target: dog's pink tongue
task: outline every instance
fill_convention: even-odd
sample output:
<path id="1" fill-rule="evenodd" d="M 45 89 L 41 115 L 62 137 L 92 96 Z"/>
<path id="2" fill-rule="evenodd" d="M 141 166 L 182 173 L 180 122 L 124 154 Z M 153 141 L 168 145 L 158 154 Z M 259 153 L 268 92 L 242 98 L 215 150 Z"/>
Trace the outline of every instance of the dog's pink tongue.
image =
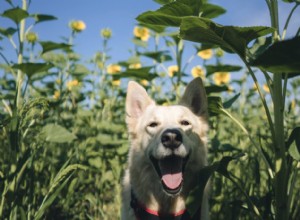
<path id="1" fill-rule="evenodd" d="M 182 182 L 183 179 L 182 174 L 182 159 L 176 158 L 169 158 L 171 159 L 166 159 L 160 162 L 160 167 L 162 176 L 162 180 L 165 185 L 170 189 L 175 189 L 179 187 Z"/>
<path id="2" fill-rule="evenodd" d="M 175 189 L 179 187 L 182 181 L 182 173 L 180 172 L 181 173 L 171 174 L 166 174 L 162 176 L 162 179 L 165 185 L 170 189 Z"/>

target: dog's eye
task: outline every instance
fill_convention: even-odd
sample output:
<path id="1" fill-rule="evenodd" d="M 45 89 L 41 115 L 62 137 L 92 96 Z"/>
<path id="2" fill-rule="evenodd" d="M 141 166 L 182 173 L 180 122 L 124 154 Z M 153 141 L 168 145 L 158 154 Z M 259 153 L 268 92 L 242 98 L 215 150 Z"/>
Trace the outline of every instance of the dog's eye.
<path id="1" fill-rule="evenodd" d="M 181 120 L 180 123 L 182 126 L 189 126 L 191 123 L 189 121 L 185 120 Z"/>
<path id="2" fill-rule="evenodd" d="M 158 126 L 160 124 L 157 122 L 150 122 L 152 123 L 148 124 L 148 127 L 154 128 Z"/>

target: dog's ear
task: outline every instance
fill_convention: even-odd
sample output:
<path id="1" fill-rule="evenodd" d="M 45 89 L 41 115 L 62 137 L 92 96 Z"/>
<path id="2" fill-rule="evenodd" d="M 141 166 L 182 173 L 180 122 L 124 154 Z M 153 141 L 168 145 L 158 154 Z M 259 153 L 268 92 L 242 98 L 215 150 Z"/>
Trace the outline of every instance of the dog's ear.
<path id="1" fill-rule="evenodd" d="M 155 104 L 153 100 L 149 97 L 145 89 L 137 83 L 133 81 L 129 81 L 128 86 L 126 100 L 126 111 L 127 117 L 132 118 L 138 118 L 150 104 Z"/>
<path id="2" fill-rule="evenodd" d="M 208 109 L 207 99 L 205 89 L 202 81 L 200 77 L 198 77 L 191 81 L 187 86 L 182 98 L 181 99 L 179 103 L 179 104 L 187 107 L 195 114 L 199 116 L 202 116 L 207 117 Z"/>

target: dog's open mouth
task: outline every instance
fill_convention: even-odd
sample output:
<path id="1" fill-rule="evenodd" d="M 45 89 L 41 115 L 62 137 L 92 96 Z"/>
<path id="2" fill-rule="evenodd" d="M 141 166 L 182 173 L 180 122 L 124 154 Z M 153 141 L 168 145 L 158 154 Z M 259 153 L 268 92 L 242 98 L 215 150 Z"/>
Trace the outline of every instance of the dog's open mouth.
<path id="1" fill-rule="evenodd" d="M 177 194 L 181 191 L 183 184 L 183 175 L 185 167 L 188 157 L 184 158 L 177 156 L 169 156 L 163 159 L 158 160 L 151 156 L 150 158 L 154 166 L 156 171 L 160 177 L 162 182 L 163 187 L 166 192 L 170 194 Z"/>

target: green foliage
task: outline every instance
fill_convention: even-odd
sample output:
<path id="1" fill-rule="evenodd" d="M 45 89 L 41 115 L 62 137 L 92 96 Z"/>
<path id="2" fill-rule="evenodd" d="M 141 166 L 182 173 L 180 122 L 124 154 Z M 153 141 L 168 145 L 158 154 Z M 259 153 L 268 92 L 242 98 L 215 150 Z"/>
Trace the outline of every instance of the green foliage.
<path id="1" fill-rule="evenodd" d="M 75 138 L 76 140 L 76 136 L 63 127 L 59 125 L 51 124 L 47 124 L 46 126 L 42 128 L 41 135 L 44 140 L 49 142 L 58 143 L 63 143 L 72 142 Z"/>
<path id="2" fill-rule="evenodd" d="M 296 37 L 296 38 L 275 43 L 267 49 L 254 60 L 251 64 L 254 66 L 258 66 L 267 71 L 274 73 L 283 73 L 288 74 L 288 77 L 294 77 L 300 75 L 299 68 L 300 70 L 300 62 L 298 58 L 300 55 L 300 37 Z"/>
<path id="3" fill-rule="evenodd" d="M 60 43 L 49 40 L 30 42 L 25 41 L 25 34 L 34 27 L 58 19 L 52 15 L 37 13 L 29 14 L 25 3 L 21 8 L 15 7 L 11 0 L 5 0 L 11 8 L 1 13 L 2 17 L 12 22 L 12 27 L 0 28 L 1 38 L 7 38 L 16 52 L 16 58 L 7 57 L 8 44 L 1 47 L 0 54 L 4 62 L 0 66 L 0 143 L 0 219 L 119 219 L 122 174 L 126 164 L 128 145 L 124 113 L 125 92 L 123 84 L 131 80 L 141 82 L 159 104 L 173 104 L 179 99 L 184 87 L 192 76 L 200 76 L 204 78 L 210 118 L 210 132 L 209 165 L 199 172 L 199 185 L 190 193 L 187 209 L 194 214 L 200 205 L 205 184 L 211 178 L 211 219 L 298 219 L 300 215 L 300 192 L 299 169 L 300 165 L 299 116 L 299 60 L 299 37 L 286 41 L 276 25 L 275 1 L 267 1 L 270 11 L 272 27 L 246 27 L 224 26 L 211 20 L 223 14 L 226 10 L 205 0 L 156 0 L 160 5 L 159 10 L 146 12 L 136 17 L 143 31 L 132 38 L 133 48 L 128 60 L 112 63 L 108 47 L 110 38 L 103 38 L 103 44 L 88 62 L 73 50 L 79 32 L 74 31 Z M 238 54 L 245 66 L 223 63 L 224 51 Z M 295 5 L 286 23 L 284 32 L 299 1 L 285 1 Z M 187 41 L 196 42 L 194 54 L 186 47 Z M 212 54 L 205 58 L 197 53 L 207 51 Z M 202 65 L 193 66 L 196 59 L 201 59 Z M 37 43 L 43 48 L 40 52 L 35 47 Z M 256 78 L 261 72 L 265 79 Z M 177 27 L 178 31 L 171 30 L 167 27 Z M 154 40 L 154 46 L 147 38 Z"/>
<path id="4" fill-rule="evenodd" d="M 41 45 L 43 49 L 42 53 L 44 54 L 45 53 L 53 50 L 62 49 L 70 49 L 71 47 L 72 46 L 65 43 L 59 43 L 48 41 L 42 41 L 44 42 L 39 42 Z"/>
<path id="5" fill-rule="evenodd" d="M 144 67 L 137 69 L 128 69 L 125 71 L 119 74 L 114 74 L 113 77 L 114 79 L 127 78 L 132 78 L 143 79 L 151 81 L 153 79 L 157 77 L 157 74 L 151 74 L 150 72 L 153 67 L 154 66 L 149 66 L 151 67 Z"/>
<path id="6" fill-rule="evenodd" d="M 241 57 L 245 57 L 246 53 L 246 48 L 249 42 L 259 37 L 272 33 L 274 29 L 267 27 L 245 27 L 223 26 L 215 23 L 210 20 L 203 18 L 195 18 L 191 17 L 183 20 L 180 27 L 180 36 L 184 39 L 196 42 L 215 44 L 219 46 L 223 49 L 229 52 L 238 53 Z"/>
<path id="7" fill-rule="evenodd" d="M 30 15 L 35 19 L 35 22 L 36 24 L 42 22 L 56 20 L 57 18 L 55 16 L 43 14 L 32 14 L 34 15 Z"/>
<path id="8" fill-rule="evenodd" d="M 207 70 L 206 75 L 208 76 L 214 74 L 216 72 L 237 72 L 243 69 L 242 68 L 241 66 L 229 65 L 224 65 L 218 64 L 220 65 L 206 65 L 206 72 Z"/>
<path id="9" fill-rule="evenodd" d="M 0 33 L 5 36 L 8 37 L 10 37 L 16 33 L 17 29 L 13 28 L 11 28 L 11 27 L 6 29 L 0 28 Z"/>
<path id="10" fill-rule="evenodd" d="M 209 16 L 205 15 L 206 8 L 202 1 L 175 1 L 164 5 L 160 9 L 143 13 L 136 18 L 144 24 L 179 27 L 180 32 L 179 37 L 189 41 L 205 44 L 215 45 L 230 53 L 236 53 L 244 63 L 258 91 L 263 110 L 266 115 L 267 121 L 265 125 L 256 122 L 256 130 L 261 126 L 267 126 L 268 129 L 264 131 L 263 137 L 268 139 L 265 141 L 261 138 L 254 138 L 257 134 L 261 135 L 261 130 L 253 132 L 250 125 L 246 126 L 227 110 L 239 99 L 241 94 L 237 94 L 223 104 L 221 97 L 213 96 L 208 97 L 210 115 L 219 117 L 223 115 L 228 117 L 229 121 L 237 126 L 255 148 L 259 157 L 254 159 L 255 171 L 263 164 L 265 168 L 265 172 L 258 172 L 256 179 L 259 183 L 264 174 L 272 186 L 261 186 L 258 194 L 250 188 L 248 192 L 238 185 L 236 179 L 229 177 L 229 173 L 224 167 L 226 175 L 235 188 L 239 189 L 246 198 L 246 204 L 235 199 L 232 204 L 234 212 L 231 216 L 222 214 L 216 215 L 216 219 L 240 219 L 243 214 L 239 206 L 247 210 L 252 218 L 267 219 L 293 219 L 299 215 L 299 211 L 291 211 L 298 204 L 291 202 L 293 197 L 299 193 L 299 187 L 294 189 L 299 166 L 297 145 L 289 147 L 293 141 L 297 142 L 294 129 L 287 143 L 285 133 L 287 129 L 285 125 L 284 103 L 287 99 L 287 87 L 289 79 L 299 75 L 299 46 L 298 37 L 291 40 L 279 41 L 281 37 L 279 28 L 278 1 L 266 1 L 270 14 L 272 27 L 245 27 L 223 26 L 212 21 Z M 250 65 L 257 66 L 264 75 L 271 94 L 271 100 L 267 103 L 265 95 L 261 91 L 256 75 Z M 218 67 L 206 67 L 208 71 L 207 75 L 212 74 L 217 77 L 215 71 L 226 71 L 227 67 L 220 65 Z M 298 1 L 290 12 L 282 34 L 283 39 L 293 13 L 299 5 Z M 254 203 L 259 201 L 265 206 L 260 211 Z M 220 135 L 216 134 L 216 143 L 219 143 Z M 230 138 L 232 143 L 232 136 L 236 137 L 238 133 L 234 132 Z M 250 97 L 244 100 L 244 104 L 248 104 Z M 250 41 L 254 41 L 253 46 L 249 48 Z M 267 71 L 275 73 L 272 78 Z M 245 122 L 249 122 L 248 117 L 243 117 Z M 252 116 L 260 113 L 251 111 Z M 224 124 L 220 125 L 215 125 L 224 129 Z M 274 109 L 270 110 L 271 103 Z M 225 212 L 223 208 L 219 213 Z M 243 110 L 237 112 L 243 114 Z M 239 174 L 240 179 L 244 178 Z M 272 37 L 267 36 L 272 33 Z M 221 204 L 221 208 L 226 207 Z M 244 106 L 240 106 L 244 110 Z"/>
<path id="11" fill-rule="evenodd" d="M 142 23 L 150 24 L 154 25 L 173 26 L 178 27 L 184 19 L 188 19 L 191 15 L 192 16 L 198 17 L 199 15 L 205 18 L 213 18 L 217 17 L 226 12 L 226 10 L 219 6 L 207 3 L 206 1 L 190 0 L 181 0 L 177 1 L 173 1 L 167 4 L 166 4 L 156 11 L 149 11 L 142 14 L 137 17 L 137 20 Z"/>
<path id="12" fill-rule="evenodd" d="M 235 159 L 237 159 L 245 155 L 241 154 L 233 157 L 228 156 L 224 157 L 219 161 L 215 162 L 211 165 L 205 167 L 200 170 L 197 178 L 198 186 L 190 192 L 188 197 L 187 200 L 187 208 L 192 217 L 193 219 L 193 217 L 199 209 L 201 205 L 201 200 L 198 198 L 202 198 L 204 189 L 209 180 L 209 179 L 213 174 L 214 172 L 218 172 L 222 175 L 227 178 L 230 178 L 230 174 L 228 173 L 227 169 L 229 162 Z"/>
<path id="13" fill-rule="evenodd" d="M 10 9 L 3 12 L 2 15 L 2 16 L 10 19 L 17 25 L 24 19 L 28 17 L 29 15 L 27 11 L 19 8 L 18 7 L 16 8 Z"/>
<path id="14" fill-rule="evenodd" d="M 28 78 L 30 78 L 35 74 L 40 72 L 44 72 L 48 70 L 54 66 L 50 63 L 23 63 L 21 64 L 15 64 L 11 67 L 17 69 L 18 69 L 25 73 L 26 74 Z"/>

